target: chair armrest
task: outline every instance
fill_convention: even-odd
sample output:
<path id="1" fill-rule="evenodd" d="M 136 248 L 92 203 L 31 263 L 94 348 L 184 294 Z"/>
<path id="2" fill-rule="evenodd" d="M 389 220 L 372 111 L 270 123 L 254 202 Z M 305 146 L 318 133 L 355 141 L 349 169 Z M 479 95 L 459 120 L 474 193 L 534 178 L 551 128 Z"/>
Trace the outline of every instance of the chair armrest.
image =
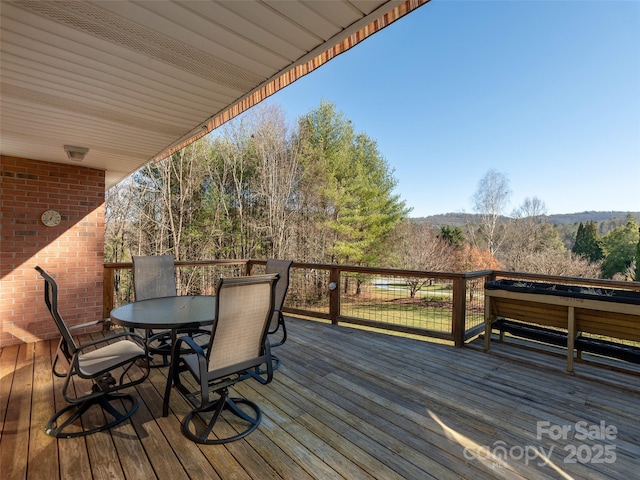
<path id="1" fill-rule="evenodd" d="M 176 350 L 180 351 L 179 350 L 180 346 L 179 343 L 183 342 L 187 343 L 191 349 L 195 353 L 200 356 L 205 357 L 205 353 L 202 347 L 196 343 L 194 339 L 189 336 L 183 336 L 178 339 L 176 346 Z"/>
<path id="2" fill-rule="evenodd" d="M 99 319 L 101 320 L 90 321 L 92 322 L 87 322 L 69 327 L 67 328 L 71 331 L 82 328 L 93 326 L 104 323 L 107 319 Z"/>

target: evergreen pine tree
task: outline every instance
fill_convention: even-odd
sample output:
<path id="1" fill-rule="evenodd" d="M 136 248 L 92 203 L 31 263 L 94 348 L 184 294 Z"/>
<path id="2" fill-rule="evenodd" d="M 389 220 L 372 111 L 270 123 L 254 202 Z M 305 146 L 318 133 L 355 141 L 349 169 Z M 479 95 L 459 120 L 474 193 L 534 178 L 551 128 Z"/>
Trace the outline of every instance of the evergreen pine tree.
<path id="1" fill-rule="evenodd" d="M 576 240 L 572 252 L 587 259 L 592 263 L 600 260 L 605 256 L 602 247 L 602 242 L 598 235 L 597 226 L 594 221 L 589 221 L 584 225 L 580 223 L 576 236 Z"/>
<path id="2" fill-rule="evenodd" d="M 582 255 L 584 251 L 584 245 L 585 241 L 584 236 L 584 226 L 582 222 L 580 222 L 578 228 L 573 248 L 572 249 L 572 253 L 578 255 Z"/>
<path id="3" fill-rule="evenodd" d="M 606 257 L 602 264 L 602 274 L 604 278 L 611 278 L 617 274 L 624 274 L 632 264 L 637 254 L 637 244 L 640 239 L 640 225 L 632 214 L 629 214 L 627 224 L 623 226 L 617 227 L 607 233 L 603 238 L 603 247 L 606 252 Z"/>
<path id="4" fill-rule="evenodd" d="M 634 281 L 639 282 L 640 282 L 640 228 L 638 229 L 639 233 L 639 237 L 638 242 L 636 246 L 636 250 L 635 269 L 635 274 Z"/>
<path id="5" fill-rule="evenodd" d="M 463 233 L 460 227 L 453 227 L 449 225 L 441 226 L 440 233 L 441 238 L 449 243 L 458 251 L 463 246 L 465 242 L 465 238 Z"/>

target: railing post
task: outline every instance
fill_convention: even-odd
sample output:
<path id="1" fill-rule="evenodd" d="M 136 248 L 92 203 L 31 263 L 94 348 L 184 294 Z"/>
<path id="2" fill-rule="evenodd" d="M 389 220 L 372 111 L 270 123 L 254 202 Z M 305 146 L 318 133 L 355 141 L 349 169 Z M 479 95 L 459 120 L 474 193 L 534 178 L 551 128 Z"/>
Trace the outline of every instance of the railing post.
<path id="1" fill-rule="evenodd" d="M 340 270 L 337 268 L 331 268 L 329 280 L 330 284 L 329 291 L 329 313 L 332 324 L 337 325 L 338 323 L 338 318 L 340 314 Z M 334 288 L 330 287 L 334 286 Z"/>
<path id="2" fill-rule="evenodd" d="M 244 275 L 246 276 L 250 276 L 252 273 L 253 266 L 253 262 L 250 260 L 249 260 L 245 263 L 244 268 Z"/>
<path id="3" fill-rule="evenodd" d="M 452 324 L 452 334 L 454 341 L 455 347 L 463 347 L 464 343 L 466 307 L 466 278 L 463 276 L 454 278 L 453 283 L 453 301 Z"/>
<path id="4" fill-rule="evenodd" d="M 110 318 L 110 313 L 114 306 L 114 300 L 115 296 L 114 287 L 114 283 L 115 269 L 111 268 L 103 268 L 103 319 L 107 319 Z M 103 325 L 103 330 L 108 330 L 110 327 L 110 322 L 105 322 Z"/>

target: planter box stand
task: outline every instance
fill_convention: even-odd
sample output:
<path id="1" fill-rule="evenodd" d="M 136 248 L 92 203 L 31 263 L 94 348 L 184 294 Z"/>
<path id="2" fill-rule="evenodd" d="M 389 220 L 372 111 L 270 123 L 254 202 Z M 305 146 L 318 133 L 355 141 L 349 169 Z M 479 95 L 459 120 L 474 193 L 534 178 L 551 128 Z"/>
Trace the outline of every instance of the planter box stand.
<path id="1" fill-rule="evenodd" d="M 566 335 L 567 361 L 567 371 L 572 373 L 576 339 L 581 338 L 578 342 L 580 351 L 589 349 L 590 340 L 580 336 L 581 332 L 640 342 L 640 304 L 610 301 L 606 295 L 598 299 L 563 296 L 554 291 L 553 295 L 541 293 L 532 293 L 530 288 L 523 292 L 493 288 L 485 288 L 485 352 L 490 350 L 491 333 L 495 323 L 502 317 L 541 326 L 553 335 Z M 605 348 L 607 343 L 595 340 L 591 343 L 599 346 L 596 353 L 602 354 L 610 349 Z M 638 354 L 637 347 L 629 347 L 631 362 Z M 508 323 L 504 330 L 509 331 Z"/>

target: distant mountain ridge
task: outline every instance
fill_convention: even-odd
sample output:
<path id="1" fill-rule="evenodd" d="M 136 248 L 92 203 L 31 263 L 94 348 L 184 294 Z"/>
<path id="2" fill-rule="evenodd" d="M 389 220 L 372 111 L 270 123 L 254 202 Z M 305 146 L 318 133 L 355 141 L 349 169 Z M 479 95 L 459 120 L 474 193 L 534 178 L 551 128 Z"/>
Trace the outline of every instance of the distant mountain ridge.
<path id="1" fill-rule="evenodd" d="M 544 216 L 551 225 L 558 225 L 575 224 L 580 222 L 585 223 L 589 221 L 593 221 L 597 223 L 618 218 L 626 218 L 628 214 L 634 215 L 636 219 L 640 221 L 640 212 L 610 211 L 586 211 L 577 213 L 548 215 Z M 448 213 L 422 217 L 411 218 L 418 223 L 429 223 L 438 227 L 447 225 L 454 226 L 463 226 L 472 223 L 478 223 L 479 214 L 459 213 Z"/>

